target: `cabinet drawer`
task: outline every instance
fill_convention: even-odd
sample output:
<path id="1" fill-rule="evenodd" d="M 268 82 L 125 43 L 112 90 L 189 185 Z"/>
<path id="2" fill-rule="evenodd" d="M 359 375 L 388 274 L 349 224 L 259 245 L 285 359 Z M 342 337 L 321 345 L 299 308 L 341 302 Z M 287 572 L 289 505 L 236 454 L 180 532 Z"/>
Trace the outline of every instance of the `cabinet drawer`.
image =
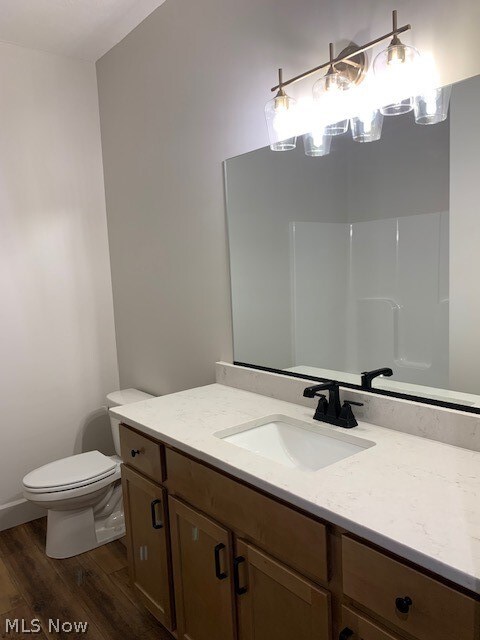
<path id="1" fill-rule="evenodd" d="M 158 482 L 163 482 L 165 478 L 164 451 L 164 446 L 137 432 L 124 424 L 120 424 L 120 436 L 121 456 L 124 463 L 145 475 Z"/>
<path id="2" fill-rule="evenodd" d="M 327 533 L 325 525 L 294 510 L 228 477 L 167 448 L 166 453 L 166 464 L 168 472 L 168 489 L 202 511 L 230 528 L 238 535 L 247 539 L 301 573 L 315 580 L 327 582 L 328 578 L 327 561 Z"/>
<path id="3" fill-rule="evenodd" d="M 373 622 L 348 607 L 342 606 L 342 618 L 341 631 L 339 637 L 340 640 L 403 640 L 398 636 L 394 635 L 390 632 L 383 629 Z"/>
<path id="4" fill-rule="evenodd" d="M 342 540 L 343 574 L 343 588 L 344 594 L 420 640 L 450 640 L 455 639 L 474 640 L 480 613 L 479 602 L 401 563 L 354 540 L 344 536 Z"/>

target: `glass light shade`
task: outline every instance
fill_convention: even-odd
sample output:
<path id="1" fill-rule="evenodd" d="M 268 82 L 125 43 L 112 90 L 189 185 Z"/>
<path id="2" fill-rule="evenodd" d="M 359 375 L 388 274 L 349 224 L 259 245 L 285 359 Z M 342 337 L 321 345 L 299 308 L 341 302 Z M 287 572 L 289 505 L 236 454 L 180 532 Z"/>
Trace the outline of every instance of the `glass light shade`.
<path id="1" fill-rule="evenodd" d="M 329 136 L 335 136 L 344 134 L 348 130 L 348 126 L 349 122 L 347 118 L 346 120 L 342 120 L 335 123 L 331 124 L 325 126 L 325 133 Z"/>
<path id="2" fill-rule="evenodd" d="M 409 87 L 415 79 L 417 71 L 417 67 L 420 57 L 418 51 L 413 47 L 405 45 L 398 41 L 395 43 L 390 44 L 388 48 L 378 54 L 374 61 L 373 67 L 375 75 L 385 84 L 393 96 L 398 96 L 398 98 L 394 98 L 392 102 L 381 107 L 380 111 L 383 115 L 390 116 L 399 115 L 410 112 L 413 108 L 413 97 L 408 96 L 409 91 Z"/>
<path id="3" fill-rule="evenodd" d="M 323 129 L 316 132 L 312 132 L 308 133 L 303 136 L 305 155 L 312 157 L 321 157 L 329 154 L 331 143 L 331 136 L 325 135 L 324 131 Z"/>
<path id="4" fill-rule="evenodd" d="M 342 94 L 350 88 L 350 83 L 349 79 L 338 72 L 329 72 L 315 83 L 313 87 L 313 98 L 316 105 L 322 109 L 326 115 L 326 120 L 333 120 L 335 115 L 342 108 Z M 335 122 L 326 125 L 324 131 L 325 135 L 332 136 L 344 134 L 348 128 L 348 119 Z"/>
<path id="5" fill-rule="evenodd" d="M 451 92 L 451 86 L 447 86 L 441 88 L 433 89 L 415 98 L 414 110 L 416 123 L 426 125 L 435 124 L 443 121 L 447 119 Z"/>
<path id="6" fill-rule="evenodd" d="M 276 97 L 269 101 L 265 106 L 265 113 L 270 143 L 270 149 L 276 151 L 282 151 L 291 150 L 296 147 L 295 118 L 295 114 L 296 100 L 285 94 L 278 93 Z"/>
<path id="7" fill-rule="evenodd" d="M 393 116 L 405 114 L 410 112 L 413 108 L 413 98 L 410 97 L 405 99 L 393 102 L 380 108 L 381 114 L 387 116 Z"/>
<path id="8" fill-rule="evenodd" d="M 380 140 L 384 117 L 379 110 L 372 110 L 361 114 L 351 119 L 351 130 L 353 139 L 358 142 L 371 142 Z"/>

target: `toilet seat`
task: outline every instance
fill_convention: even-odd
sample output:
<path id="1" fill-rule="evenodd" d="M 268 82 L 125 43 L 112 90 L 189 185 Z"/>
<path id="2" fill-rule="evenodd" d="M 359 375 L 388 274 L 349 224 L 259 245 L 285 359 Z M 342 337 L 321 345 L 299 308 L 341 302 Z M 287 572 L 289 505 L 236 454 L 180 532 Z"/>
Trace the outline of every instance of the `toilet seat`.
<path id="1" fill-rule="evenodd" d="M 98 451 L 91 451 L 58 460 L 43 466 L 26 475 L 23 480 L 24 489 L 33 494 L 43 494 L 56 493 L 84 487 L 104 480 L 115 474 L 118 467 L 118 461 L 104 455 Z"/>

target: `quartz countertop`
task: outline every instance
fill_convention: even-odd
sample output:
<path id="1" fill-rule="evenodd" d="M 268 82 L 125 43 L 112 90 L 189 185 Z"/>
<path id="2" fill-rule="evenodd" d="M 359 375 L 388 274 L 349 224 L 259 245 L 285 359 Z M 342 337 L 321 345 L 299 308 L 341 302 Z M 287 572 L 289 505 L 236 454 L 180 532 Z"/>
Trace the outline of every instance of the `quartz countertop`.
<path id="1" fill-rule="evenodd" d="M 313 409 L 219 384 L 214 384 L 111 409 L 112 414 L 142 432 L 212 465 L 316 516 L 320 517 L 466 588 L 480 594 L 480 453 L 362 422 L 347 434 L 375 442 L 374 446 L 317 471 L 306 471 L 285 466 L 218 438 L 214 433 L 268 416 L 283 415 L 309 423 L 321 432 L 346 431 L 313 420 Z"/>

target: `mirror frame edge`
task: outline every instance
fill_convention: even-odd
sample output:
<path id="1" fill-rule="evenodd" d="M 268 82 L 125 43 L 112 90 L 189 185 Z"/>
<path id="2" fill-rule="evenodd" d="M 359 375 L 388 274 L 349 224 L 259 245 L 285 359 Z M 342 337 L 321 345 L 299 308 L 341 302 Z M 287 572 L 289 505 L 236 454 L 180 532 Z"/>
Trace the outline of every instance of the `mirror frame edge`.
<path id="1" fill-rule="evenodd" d="M 363 389 L 361 385 L 357 385 L 350 383 L 339 381 L 340 388 L 351 389 L 363 393 L 372 394 L 409 401 L 462 412 L 473 414 L 480 415 L 480 407 L 471 406 L 418 396 L 387 390 L 374 388 L 367 390 Z M 330 379 L 301 374 L 263 366 L 233 360 L 233 365 L 282 375 L 288 377 L 310 381 L 326 382 Z"/>

